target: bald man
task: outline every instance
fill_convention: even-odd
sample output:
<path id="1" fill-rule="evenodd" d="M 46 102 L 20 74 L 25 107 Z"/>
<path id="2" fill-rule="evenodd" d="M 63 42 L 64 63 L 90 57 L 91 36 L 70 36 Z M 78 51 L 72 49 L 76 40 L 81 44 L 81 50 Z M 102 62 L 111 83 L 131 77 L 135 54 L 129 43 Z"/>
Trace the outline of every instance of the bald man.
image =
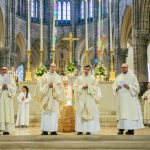
<path id="1" fill-rule="evenodd" d="M 36 89 L 34 94 L 35 98 L 39 100 L 41 103 L 42 112 L 41 121 L 41 126 L 42 134 L 40 135 L 48 135 L 48 133 L 49 131 L 51 135 L 57 135 L 58 125 L 58 121 L 59 109 L 60 101 L 64 100 L 64 93 L 63 82 L 61 76 L 56 73 L 56 64 L 52 63 L 50 66 L 50 70 L 49 72 L 44 74 L 38 81 Z"/>
<path id="2" fill-rule="evenodd" d="M 15 125 L 14 124 L 14 116 L 13 99 L 14 95 L 15 97 L 16 91 L 16 87 L 15 82 L 13 78 L 9 73 L 8 75 L 8 71 L 7 67 L 3 67 L 2 70 L 1 74 L 0 75 L 0 131 L 4 132 L 3 133 L 3 135 L 8 135 L 11 133 L 9 132 L 14 132 Z"/>
<path id="3" fill-rule="evenodd" d="M 124 130 L 128 130 L 127 131 L 125 134 L 130 135 L 134 135 L 134 130 L 137 129 L 144 128 L 142 116 L 141 109 L 138 98 L 138 95 L 140 91 L 140 89 L 138 81 L 135 75 L 132 73 L 128 71 L 128 66 L 127 64 L 123 64 L 121 68 L 122 73 L 116 77 L 116 78 L 113 84 L 113 90 L 117 97 L 117 122 L 118 134 L 120 135 L 124 134 L 124 131 Z"/>

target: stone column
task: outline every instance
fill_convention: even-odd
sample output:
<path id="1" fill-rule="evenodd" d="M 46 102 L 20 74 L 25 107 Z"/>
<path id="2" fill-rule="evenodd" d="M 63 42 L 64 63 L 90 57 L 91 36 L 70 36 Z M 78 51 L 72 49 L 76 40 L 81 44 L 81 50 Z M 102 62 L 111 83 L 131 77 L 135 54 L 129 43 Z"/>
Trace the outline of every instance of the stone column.
<path id="1" fill-rule="evenodd" d="M 15 35 L 16 31 L 16 24 L 15 26 L 16 22 L 16 8 L 15 10 L 16 6 L 15 8 L 16 1 L 14 0 L 12 0 L 12 3 L 10 7 L 11 7 L 11 13 L 12 11 L 11 17 L 12 15 L 11 24 L 11 38 L 12 36 L 11 43 L 11 50 L 10 50 L 11 52 L 10 61 L 11 59 L 10 63 L 10 67 L 15 67 L 16 65 L 16 33 Z"/>
<path id="2" fill-rule="evenodd" d="M 54 9 L 53 6 L 53 2 L 54 1 L 50 0 L 49 1 L 47 4 L 49 5 L 49 9 L 46 11 L 49 13 L 49 17 L 47 18 L 49 18 L 48 25 L 48 67 L 49 65 L 52 61 L 51 55 L 52 45 L 52 37 L 53 31 L 52 33 L 53 29 L 53 25 L 52 27 L 53 21 L 53 13 Z"/>
<path id="3" fill-rule="evenodd" d="M 73 0 L 71 0 L 71 27 L 73 35 L 73 37 L 77 37 L 77 25 L 79 17 L 78 14 L 81 14 L 78 12 L 80 5 L 79 1 Z M 77 66 L 77 61 L 79 61 L 75 58 L 77 58 L 77 51 L 76 53 L 75 49 L 77 45 L 77 41 L 74 41 L 73 44 L 73 61 Z"/>
<path id="4" fill-rule="evenodd" d="M 147 47 L 148 35 L 148 31 L 145 30 L 147 29 L 143 29 L 141 25 L 142 23 L 142 18 L 139 17 L 141 16 L 140 14 L 145 12 L 141 12 L 141 8 L 140 4 L 141 0 L 133 0 L 133 31 L 132 36 L 133 42 L 132 40 L 133 45 L 134 55 L 134 60 L 135 74 L 137 75 L 139 82 L 147 82 L 148 80 L 147 60 Z"/>
<path id="5" fill-rule="evenodd" d="M 147 60 L 147 47 L 148 35 L 143 33 L 146 31 L 142 31 L 144 32 L 137 30 L 139 31 L 135 31 L 134 36 L 133 38 L 135 39 L 134 48 L 134 53 L 136 50 L 137 55 L 134 56 L 136 56 L 135 59 L 135 63 L 136 69 L 135 67 L 135 72 L 138 78 L 139 82 L 147 82 L 148 80 L 148 75 Z"/>
<path id="6" fill-rule="evenodd" d="M 94 0 L 94 11 L 93 24 L 93 46 L 94 50 L 95 54 L 94 52 L 95 56 L 94 54 L 94 59 L 97 59 L 97 31 L 98 25 L 97 27 L 98 19 L 98 8 L 99 10 L 98 5 L 98 0 Z M 95 64 L 96 65 L 92 67 L 94 67 L 97 65 Z"/>
<path id="7" fill-rule="evenodd" d="M 119 58 L 120 56 L 119 57 L 118 53 L 121 49 L 120 48 L 120 38 L 119 23 L 119 0 L 115 0 L 115 18 L 114 31 L 115 35 L 114 39 L 115 37 L 114 42 L 115 40 L 114 45 L 115 43 L 114 47 L 115 45 L 114 50 L 114 66 L 116 74 L 117 76 L 120 72 L 121 64 L 124 62 Z"/>

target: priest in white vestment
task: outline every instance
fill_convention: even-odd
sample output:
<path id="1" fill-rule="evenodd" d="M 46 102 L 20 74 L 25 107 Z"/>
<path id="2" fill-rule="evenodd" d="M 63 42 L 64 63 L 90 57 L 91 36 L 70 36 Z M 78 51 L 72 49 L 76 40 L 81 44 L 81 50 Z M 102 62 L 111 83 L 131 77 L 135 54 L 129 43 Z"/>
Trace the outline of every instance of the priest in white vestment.
<path id="1" fill-rule="evenodd" d="M 56 73 L 56 64 L 52 63 L 50 66 L 50 72 L 44 74 L 38 81 L 38 83 L 34 94 L 35 98 L 39 100 L 41 104 L 42 113 L 41 120 L 41 125 L 42 135 L 48 135 L 48 132 L 51 132 L 51 135 L 57 135 L 58 125 L 58 121 L 60 106 L 60 102 L 65 99 L 64 96 L 64 91 L 63 82 L 61 76 Z"/>
<path id="2" fill-rule="evenodd" d="M 150 126 L 150 83 L 148 83 L 147 88 L 148 88 L 146 92 L 143 94 L 142 99 L 144 102 L 144 123 L 149 126 Z"/>
<path id="3" fill-rule="evenodd" d="M 77 99 L 76 106 L 76 125 L 75 129 L 77 133 L 77 135 L 82 135 L 84 131 L 87 135 L 94 133 L 100 131 L 100 126 L 99 111 L 97 105 L 97 103 L 99 103 L 100 98 L 98 94 L 98 84 L 96 78 L 89 72 L 91 72 L 91 68 L 90 65 L 86 65 L 84 68 L 84 73 L 76 79 L 74 86 L 76 101 Z"/>
<path id="4" fill-rule="evenodd" d="M 28 127 L 29 125 L 29 104 L 31 100 L 31 94 L 29 92 L 29 88 L 27 86 L 23 86 L 22 88 L 22 92 L 19 94 L 17 98 L 18 100 L 19 105 L 18 110 L 17 118 L 16 122 L 16 126 L 21 127 Z"/>
<path id="5" fill-rule="evenodd" d="M 116 78 L 113 84 L 113 90 L 117 97 L 117 124 L 118 130 L 119 128 L 118 134 L 123 134 L 125 129 L 126 130 L 128 131 L 124 134 L 130 135 L 134 135 L 134 130 L 137 129 L 144 128 L 143 121 L 140 104 L 138 99 L 138 95 L 140 91 L 140 89 L 138 81 L 135 75 L 132 73 L 128 71 L 128 66 L 127 64 L 123 64 L 121 69 L 122 71 L 122 73 L 116 77 Z"/>
<path id="6" fill-rule="evenodd" d="M 8 69 L 5 67 L 3 67 L 2 70 L 2 74 L 0 74 L 0 131 L 2 131 L 4 135 L 7 135 L 11 133 L 9 132 L 14 132 L 15 127 L 14 122 L 14 114 L 13 99 L 14 95 L 15 97 L 16 91 L 16 87 L 15 82 L 13 78 L 9 73 L 8 75 Z"/>

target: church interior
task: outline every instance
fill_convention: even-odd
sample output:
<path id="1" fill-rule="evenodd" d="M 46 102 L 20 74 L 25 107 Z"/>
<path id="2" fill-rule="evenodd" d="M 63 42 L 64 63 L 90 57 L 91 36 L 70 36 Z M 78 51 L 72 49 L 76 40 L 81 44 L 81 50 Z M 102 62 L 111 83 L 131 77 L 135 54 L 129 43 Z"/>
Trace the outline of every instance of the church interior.
<path id="1" fill-rule="evenodd" d="M 0 149 L 28 150 L 33 149 L 43 150 L 46 149 L 66 149 L 70 150 L 76 149 L 80 150 L 87 149 L 108 149 L 131 150 L 135 149 L 140 150 L 146 150 L 150 149 L 150 124 L 143 129 L 136 131 L 134 136 L 123 136 L 117 135 L 116 106 L 116 97 L 113 92 L 112 87 L 113 82 L 117 76 L 121 73 L 121 67 L 124 63 L 128 64 L 129 70 L 136 75 L 140 86 L 139 100 L 143 115 L 144 113 L 144 104 L 141 97 L 147 89 L 147 85 L 150 81 L 150 0 L 0 0 L 0 68 L 7 67 L 9 71 L 13 76 L 16 82 L 17 88 L 16 96 L 13 98 L 15 122 L 17 117 L 18 105 L 17 97 L 24 85 L 28 86 L 32 97 L 30 104 L 30 124 L 28 128 L 16 128 L 14 134 L 7 136 L 2 136 L 0 131 Z M 63 78 L 65 89 L 71 88 L 71 95 L 66 103 L 60 106 L 60 116 L 58 124 L 58 136 L 55 137 L 51 136 L 44 137 L 40 135 L 40 119 L 41 112 L 39 104 L 33 97 L 37 82 L 41 76 L 48 71 L 51 63 L 55 63 L 57 67 L 57 73 Z M 88 136 L 84 135 L 79 137 L 75 134 L 75 119 L 76 101 L 74 97 L 74 91 L 73 87 L 75 79 L 83 73 L 83 67 L 88 64 L 92 67 L 91 72 L 95 75 L 101 90 L 101 99 L 98 108 L 100 112 L 100 118 L 101 130 L 98 134 Z M 69 82 L 66 85 L 65 81 Z"/>

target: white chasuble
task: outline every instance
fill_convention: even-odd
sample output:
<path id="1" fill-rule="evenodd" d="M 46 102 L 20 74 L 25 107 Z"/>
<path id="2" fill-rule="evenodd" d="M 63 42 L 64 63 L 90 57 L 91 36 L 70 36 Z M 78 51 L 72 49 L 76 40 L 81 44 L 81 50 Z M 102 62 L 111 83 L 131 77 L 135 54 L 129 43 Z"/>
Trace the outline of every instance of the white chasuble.
<path id="1" fill-rule="evenodd" d="M 41 121 L 41 130 L 44 131 L 48 131 L 53 132 L 58 130 L 58 124 L 59 110 L 60 102 L 65 99 L 64 96 L 64 89 L 62 80 L 61 75 L 60 77 L 57 73 L 53 73 L 49 72 L 47 73 L 45 73 L 38 81 L 37 87 L 36 87 L 34 95 L 36 99 L 40 102 L 41 110 L 42 110 Z M 49 88 L 49 84 L 52 82 L 53 84 L 53 88 Z"/>
<path id="2" fill-rule="evenodd" d="M 76 127 L 75 127 L 77 132 L 95 132 L 100 131 L 99 113 L 99 111 L 97 105 L 99 102 L 100 98 L 98 95 L 98 84 L 94 76 L 90 75 L 87 76 L 83 75 L 77 78 L 74 85 L 75 94 L 77 102 L 76 103 Z M 87 84 L 88 86 L 88 88 L 87 89 L 83 89 L 82 87 Z"/>

